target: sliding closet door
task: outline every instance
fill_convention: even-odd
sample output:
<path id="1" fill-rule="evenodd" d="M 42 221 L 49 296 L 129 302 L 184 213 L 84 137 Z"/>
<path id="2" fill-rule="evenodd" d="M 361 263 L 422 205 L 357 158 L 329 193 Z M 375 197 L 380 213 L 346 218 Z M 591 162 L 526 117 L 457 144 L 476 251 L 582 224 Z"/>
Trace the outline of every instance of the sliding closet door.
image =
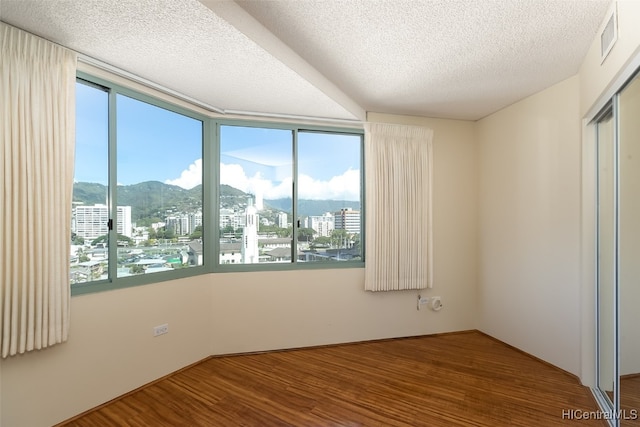
<path id="1" fill-rule="evenodd" d="M 618 98 L 619 112 L 618 138 L 619 148 L 619 238 L 618 271 L 619 312 L 619 347 L 620 405 L 621 412 L 620 421 L 622 426 L 640 426 L 640 351 L 640 77 L 637 77 L 623 89 Z"/>
<path id="2" fill-rule="evenodd" d="M 597 129 L 598 179 L 597 190 L 597 249 L 598 253 L 597 264 L 597 342 L 598 352 L 597 357 L 598 369 L 597 386 L 610 408 L 614 408 L 615 398 L 615 325 L 616 309 L 615 305 L 616 267 L 616 211 L 615 206 L 616 196 L 614 115 L 611 107 L 601 117 L 596 123 Z"/>

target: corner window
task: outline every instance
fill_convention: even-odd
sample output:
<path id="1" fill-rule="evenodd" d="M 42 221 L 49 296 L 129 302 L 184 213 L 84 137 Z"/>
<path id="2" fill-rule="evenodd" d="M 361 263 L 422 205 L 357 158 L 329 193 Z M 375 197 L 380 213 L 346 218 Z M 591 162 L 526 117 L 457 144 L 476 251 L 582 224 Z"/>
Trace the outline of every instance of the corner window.
<path id="1" fill-rule="evenodd" d="M 305 127 L 282 123 L 271 124 L 214 119 L 156 99 L 98 78 L 79 73 L 76 89 L 76 154 L 72 217 L 70 280 L 73 294 L 83 293 L 136 285 L 219 271 L 363 266 L 362 160 L 363 131 Z"/>

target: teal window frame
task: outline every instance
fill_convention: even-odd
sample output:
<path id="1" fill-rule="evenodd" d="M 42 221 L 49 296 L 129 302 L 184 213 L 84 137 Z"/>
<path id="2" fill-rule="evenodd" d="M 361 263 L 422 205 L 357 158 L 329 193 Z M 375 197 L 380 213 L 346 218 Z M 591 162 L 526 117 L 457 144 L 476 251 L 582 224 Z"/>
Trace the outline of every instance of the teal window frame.
<path id="1" fill-rule="evenodd" d="M 108 198 L 109 218 L 116 219 L 117 181 L 116 175 L 117 163 L 117 149 L 116 96 L 121 95 L 203 122 L 202 158 L 203 180 L 202 184 L 203 244 L 203 265 L 169 271 L 121 277 L 117 277 L 117 245 L 108 245 L 109 264 L 108 269 L 108 279 L 71 284 L 71 296 L 125 288 L 213 273 L 306 270 L 353 268 L 365 268 L 365 224 L 364 193 L 365 189 L 364 174 L 364 130 L 360 128 L 309 125 L 283 122 L 235 119 L 228 119 L 213 117 L 141 92 L 93 75 L 78 71 L 76 81 L 103 89 L 108 95 L 108 167 L 109 171 L 108 188 Z M 299 132 L 313 132 L 335 134 L 358 135 L 360 139 L 360 189 L 361 223 L 360 241 L 361 247 L 361 259 L 356 261 L 314 262 L 299 262 L 294 256 L 289 263 L 220 264 L 220 173 L 220 126 L 236 126 L 290 130 L 293 135 L 292 146 L 293 176 L 292 202 L 293 218 L 297 218 L 298 198 L 296 181 L 298 176 L 297 165 L 297 137 Z M 292 251 L 297 251 L 297 226 L 292 229 Z M 109 232 L 109 241 L 116 241 L 117 227 L 113 227 Z"/>

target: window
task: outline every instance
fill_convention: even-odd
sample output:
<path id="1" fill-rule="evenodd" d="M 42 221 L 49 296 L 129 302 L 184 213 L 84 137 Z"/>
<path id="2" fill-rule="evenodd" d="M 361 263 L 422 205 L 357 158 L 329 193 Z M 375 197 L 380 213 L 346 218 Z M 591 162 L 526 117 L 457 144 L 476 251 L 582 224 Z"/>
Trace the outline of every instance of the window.
<path id="1" fill-rule="evenodd" d="M 328 262 L 362 260 L 361 229 L 361 157 L 362 135 L 230 125 L 221 125 L 220 130 L 220 213 L 220 264 L 246 264 Z"/>
<path id="2" fill-rule="evenodd" d="M 109 261 L 107 238 L 109 214 L 107 205 L 108 201 L 108 92 L 102 88 L 86 84 L 76 84 L 76 146 L 72 217 L 70 280 L 72 284 L 107 279 Z"/>
<path id="3" fill-rule="evenodd" d="M 291 130 L 258 128 L 238 126 L 220 126 L 220 187 L 219 191 L 220 209 L 220 264 L 251 264 L 291 260 L 292 247 L 291 204 L 293 195 L 292 176 L 293 169 L 292 152 L 292 144 L 293 134 Z"/>
<path id="4" fill-rule="evenodd" d="M 209 272 L 321 265 L 362 266 L 362 131 L 299 128 L 288 124 L 252 124 L 248 122 L 216 120 L 147 96 L 103 80 L 79 73 L 77 85 L 76 158 L 71 243 L 71 281 L 73 294 L 153 282 Z M 216 213 L 209 209 L 217 204 Z"/>
<path id="5" fill-rule="evenodd" d="M 76 156 L 72 221 L 70 278 L 73 290 L 81 290 L 92 282 L 102 282 L 114 287 L 128 284 L 115 279 L 126 279 L 132 284 L 148 282 L 153 279 L 127 279 L 132 276 L 146 276 L 169 272 L 166 278 L 181 277 L 180 271 L 204 265 L 203 203 L 202 168 L 204 127 L 203 120 L 165 104 L 103 82 L 95 83 L 79 79 L 77 83 Z"/>
<path id="6" fill-rule="evenodd" d="M 202 121 L 119 94 L 116 99 L 117 104 L 117 161 L 116 165 L 117 187 L 117 277 L 123 277 L 139 274 L 149 274 L 202 265 L 202 224 L 202 165 L 203 125 Z"/>
<path id="7" fill-rule="evenodd" d="M 298 169 L 298 217 L 302 219 L 303 226 L 298 233 L 298 240 L 305 253 L 304 261 L 345 261 L 362 259 L 361 230 L 362 226 L 361 191 L 361 155 L 362 139 L 361 135 L 300 131 L 298 135 L 297 147 Z"/>

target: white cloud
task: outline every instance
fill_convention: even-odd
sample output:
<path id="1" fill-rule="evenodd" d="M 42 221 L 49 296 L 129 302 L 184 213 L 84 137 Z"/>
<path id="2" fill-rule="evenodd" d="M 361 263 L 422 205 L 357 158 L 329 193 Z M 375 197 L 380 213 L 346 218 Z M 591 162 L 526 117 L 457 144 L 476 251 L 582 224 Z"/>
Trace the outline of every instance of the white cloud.
<path id="1" fill-rule="evenodd" d="M 306 175 L 301 174 L 298 179 L 299 199 L 327 200 L 351 200 L 355 201 L 360 199 L 360 170 L 349 169 L 342 174 L 333 177 L 328 180 L 318 180 Z M 220 182 L 240 190 L 244 192 L 254 194 L 260 198 L 269 199 L 275 199 L 291 197 L 292 186 L 290 177 L 284 179 L 276 185 L 270 180 L 264 178 L 260 172 L 248 177 L 242 167 L 237 164 L 220 164 Z M 172 180 L 166 180 L 165 183 L 179 186 L 183 188 L 189 189 L 201 183 L 202 171 L 202 160 L 198 159 L 185 170 L 181 174 L 179 178 Z"/>
<path id="2" fill-rule="evenodd" d="M 327 200 L 360 200 L 360 172 L 357 170 L 349 169 L 341 175 L 333 176 L 329 181 L 316 180 L 306 175 L 300 175 L 298 179 L 299 198 L 304 199 Z"/>
<path id="3" fill-rule="evenodd" d="M 360 174 L 358 170 L 349 169 L 341 175 L 335 176 L 327 181 L 318 180 L 306 175 L 300 175 L 298 180 L 299 198 L 304 199 L 327 200 L 360 200 Z M 248 177 L 241 166 L 236 164 L 220 164 L 221 183 L 231 186 L 245 192 L 254 194 L 265 199 L 275 199 L 291 197 L 292 186 L 290 177 L 286 178 L 276 185 L 270 180 L 263 178 L 261 174 L 257 172 L 253 177 Z"/>
<path id="4" fill-rule="evenodd" d="M 166 184 L 175 185 L 186 189 L 190 189 L 202 183 L 202 159 L 196 159 L 186 170 L 182 171 L 180 177 L 172 180 L 166 180 L 165 182 Z"/>

